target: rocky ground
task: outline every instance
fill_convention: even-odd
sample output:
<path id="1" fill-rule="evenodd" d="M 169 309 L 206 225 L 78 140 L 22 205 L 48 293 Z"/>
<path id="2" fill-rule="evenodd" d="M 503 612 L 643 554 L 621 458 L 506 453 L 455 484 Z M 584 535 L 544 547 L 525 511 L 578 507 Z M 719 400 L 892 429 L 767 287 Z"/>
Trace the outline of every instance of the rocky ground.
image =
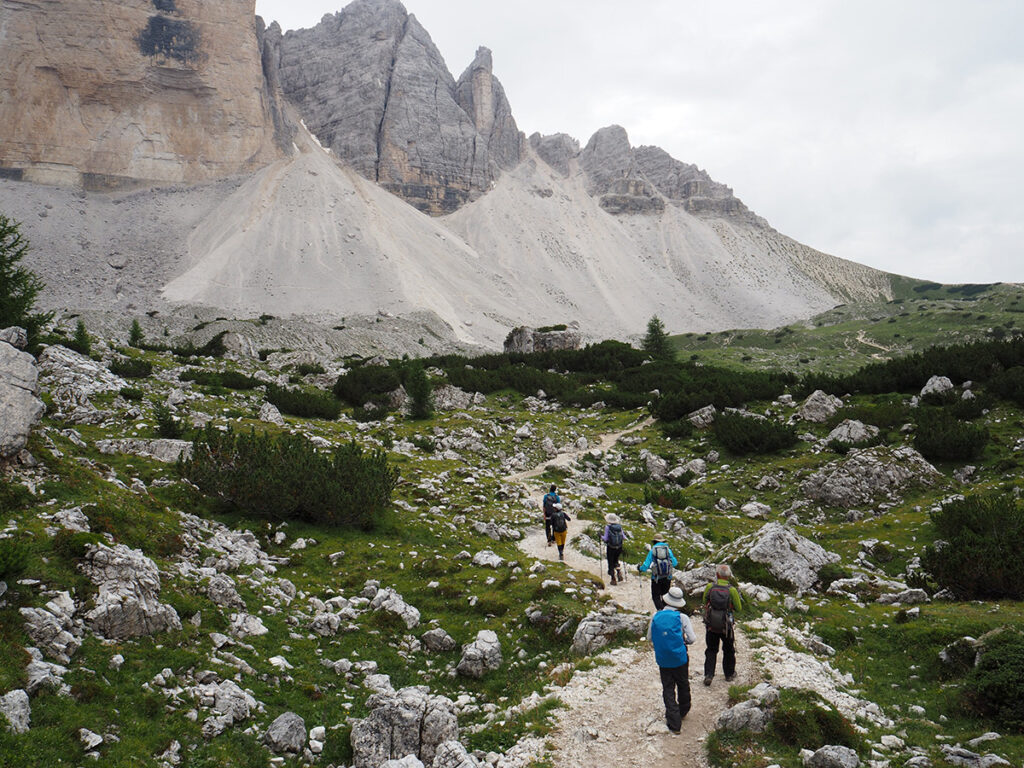
<path id="1" fill-rule="evenodd" d="M 35 358 L 16 349 L 25 339 L 8 331 L 0 336 L 0 398 L 8 415 L 3 424 L 5 526 L 0 542 L 32 542 L 27 572 L 2 580 L 0 625 L 26 653 L 0 661 L 0 707 L 14 732 L 0 732 L 4 750 L 45 741 L 39 758 L 52 761 L 94 754 L 118 766 L 144 755 L 171 766 L 191 752 L 216 765 L 235 747 L 240 765 L 265 764 L 267 749 L 298 762 L 378 768 L 392 758 L 439 768 L 647 764 L 660 755 L 685 766 L 752 756 L 750 765 L 796 765 L 803 747 L 810 766 L 845 765 L 847 747 L 803 731 L 783 739 L 782 724 L 823 712 L 850 730 L 836 730 L 872 768 L 956 759 L 967 765 L 997 765 L 1018 753 L 1015 739 L 944 705 L 949 677 L 928 677 L 970 632 L 1014 624 L 1017 605 L 973 606 L 910 585 L 926 528 L 922 503 L 933 506 L 986 471 L 931 466 L 905 443 L 832 452 L 834 440 L 858 441 L 872 426 L 841 417 L 851 403 L 820 391 L 801 401 L 784 394 L 747 417 L 799 422 L 805 447 L 770 459 L 725 459 L 707 431 L 677 442 L 660 435 L 643 412 L 566 408 L 546 396 L 480 395 L 437 384 L 438 414 L 428 422 L 301 419 L 283 415 L 268 402 L 265 387 L 238 391 L 202 386 L 185 375 L 196 368 L 228 368 L 283 385 L 329 387 L 340 371 L 338 359 L 313 355 L 326 371 L 297 376 L 298 353 L 182 361 L 166 353 L 117 350 L 97 341 L 95 359 L 52 345 Z M 386 449 L 403 476 L 394 501 L 399 526 L 387 536 L 227 516 L 181 479 L 169 464 L 191 444 L 157 437 L 157 406 L 166 407 L 182 424 L 292 431 L 326 450 L 350 440 Z M 643 635 L 651 610 L 648 586 L 632 572 L 622 585 L 605 585 L 596 538 L 611 510 L 623 517 L 636 542 L 626 561 L 640 560 L 644 541 L 664 529 L 681 562 L 674 579 L 695 605 L 715 562 L 733 562 L 742 594 L 739 681 L 701 686 L 702 631 L 691 654 L 693 708 L 679 737 L 664 728 L 657 672 Z M 557 482 L 573 520 L 566 564 L 555 562 L 537 529 L 539 493 Z M 688 507 L 645 500 L 645 491 L 686 475 Z M 153 362 L 153 374 L 128 381 L 106 367 L 127 353 Z M 146 730 L 130 716 L 156 706 L 168 716 L 164 724 Z M 1016 416 L 998 411 L 989 422 L 1013 432 Z M 89 682 L 101 669 L 118 704 Z M 713 408 L 690 414 L 697 425 L 717 418 Z M 914 643 L 912 673 L 899 643 Z M 953 387 L 936 376 L 930 388 Z"/>

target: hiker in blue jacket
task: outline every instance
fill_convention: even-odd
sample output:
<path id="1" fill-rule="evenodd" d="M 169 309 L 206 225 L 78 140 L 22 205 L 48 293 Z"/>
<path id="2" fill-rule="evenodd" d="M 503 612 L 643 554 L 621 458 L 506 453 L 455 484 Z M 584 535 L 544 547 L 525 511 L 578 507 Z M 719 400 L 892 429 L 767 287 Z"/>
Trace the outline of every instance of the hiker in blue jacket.
<path id="1" fill-rule="evenodd" d="M 671 733 L 676 734 L 680 732 L 682 719 L 686 717 L 691 707 L 691 697 L 688 679 L 688 650 L 686 646 L 696 642 L 696 636 L 689 618 L 685 612 L 685 595 L 679 587 L 672 587 L 664 596 L 665 607 L 655 613 L 651 620 L 648 631 L 648 639 L 653 645 L 662 685 L 666 724 Z"/>
<path id="2" fill-rule="evenodd" d="M 661 610 L 666 606 L 662 596 L 668 592 L 671 585 L 672 569 L 678 565 L 678 561 L 665 541 L 665 536 L 660 534 L 654 540 L 645 560 L 638 568 L 641 573 L 651 570 L 651 594 L 656 610 Z"/>

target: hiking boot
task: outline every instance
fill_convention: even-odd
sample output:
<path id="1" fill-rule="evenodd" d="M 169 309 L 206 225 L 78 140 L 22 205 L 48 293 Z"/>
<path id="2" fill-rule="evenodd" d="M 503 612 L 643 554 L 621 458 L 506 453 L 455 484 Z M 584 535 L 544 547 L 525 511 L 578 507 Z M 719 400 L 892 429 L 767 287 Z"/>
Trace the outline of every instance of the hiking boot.
<path id="1" fill-rule="evenodd" d="M 705 676 L 703 682 L 704 686 L 710 686 L 712 682 L 713 677 L 711 676 Z"/>
<path id="2" fill-rule="evenodd" d="M 623 581 L 623 572 L 620 566 L 616 570 L 617 577 L 619 582 Z"/>
<path id="3" fill-rule="evenodd" d="M 728 682 L 735 680 L 736 676 L 735 672 L 734 674 L 729 674 L 725 675 L 725 680 Z"/>
<path id="4" fill-rule="evenodd" d="M 564 561 L 564 555 L 563 553 L 559 553 L 559 559 L 560 561 Z"/>
<path id="5" fill-rule="evenodd" d="M 613 572 L 611 575 L 610 573 L 610 584 L 613 586 L 617 584 L 616 576 Z"/>

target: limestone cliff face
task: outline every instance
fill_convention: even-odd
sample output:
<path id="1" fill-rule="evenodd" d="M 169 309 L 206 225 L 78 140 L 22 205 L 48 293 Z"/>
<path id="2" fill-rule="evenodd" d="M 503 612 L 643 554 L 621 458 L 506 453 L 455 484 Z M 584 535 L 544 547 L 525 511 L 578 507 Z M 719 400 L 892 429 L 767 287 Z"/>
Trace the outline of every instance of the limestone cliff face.
<path id="1" fill-rule="evenodd" d="M 254 169 L 280 156 L 288 140 L 285 121 L 278 113 L 276 130 L 272 93 L 264 77 L 259 36 L 262 31 L 254 15 L 255 0 L 4 0 L 0 5 L 0 156 L 0 172 L 8 177 L 97 188 L 116 186 L 130 179 L 177 182 L 198 181 Z"/>
<path id="2" fill-rule="evenodd" d="M 512 168 L 519 160 L 521 138 L 500 83 L 492 75 L 490 52 L 483 48 L 457 84 L 427 32 L 398 0 L 355 0 L 341 11 L 324 17 L 315 28 L 289 32 L 280 38 L 278 68 L 282 88 L 320 142 L 365 177 L 382 185 L 419 209 L 435 215 L 449 212 L 490 188 L 502 168 Z"/>

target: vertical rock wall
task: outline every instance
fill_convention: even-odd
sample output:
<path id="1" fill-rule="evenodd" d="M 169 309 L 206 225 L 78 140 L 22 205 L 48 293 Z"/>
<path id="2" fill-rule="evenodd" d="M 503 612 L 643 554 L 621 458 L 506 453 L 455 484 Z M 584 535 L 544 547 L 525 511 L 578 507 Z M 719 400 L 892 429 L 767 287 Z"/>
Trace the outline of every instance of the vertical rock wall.
<path id="1" fill-rule="evenodd" d="M 259 36 L 261 30 L 254 14 L 255 0 L 5 0 L 0 6 L 0 118 L 4 139 L 0 144 L 0 171 L 5 177 L 97 188 L 117 187 L 130 179 L 178 182 L 198 181 L 257 168 L 279 157 L 288 143 L 280 114 L 276 133 L 273 99 L 264 79 Z"/>
<path id="2" fill-rule="evenodd" d="M 272 43 L 279 51 L 277 62 L 282 90 L 320 142 L 357 171 L 422 210 L 435 215 L 450 212 L 489 188 L 501 171 L 519 162 L 521 138 L 502 87 L 492 73 L 490 51 L 482 48 L 457 84 L 427 32 L 398 0 L 355 0 L 341 11 L 324 17 L 315 28 L 288 32 Z"/>

